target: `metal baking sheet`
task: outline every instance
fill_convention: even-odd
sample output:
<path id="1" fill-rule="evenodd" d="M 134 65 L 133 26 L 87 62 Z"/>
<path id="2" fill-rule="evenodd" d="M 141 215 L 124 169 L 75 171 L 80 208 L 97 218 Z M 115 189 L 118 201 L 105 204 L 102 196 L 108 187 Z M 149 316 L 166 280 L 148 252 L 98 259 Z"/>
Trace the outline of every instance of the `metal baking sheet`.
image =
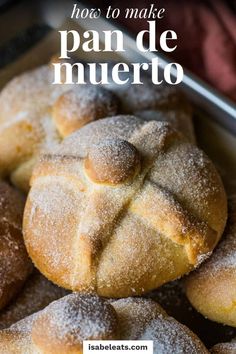
<path id="1" fill-rule="evenodd" d="M 68 19 L 74 2 L 69 1 L 32 1 L 26 0 L 16 5 L 0 15 L 0 33 L 5 35 L 0 37 L 0 88 L 14 76 L 42 64 L 47 63 L 54 54 L 59 52 L 60 41 L 58 29 L 74 29 L 81 31 L 88 29 L 95 29 L 100 32 L 107 29 L 117 29 L 116 25 L 103 19 L 75 21 Z M 236 194 L 236 105 L 185 70 L 185 78 L 180 87 L 194 105 L 194 118 L 198 144 L 214 161 L 220 172 L 227 190 L 228 194 Z M 108 57 L 104 52 L 87 54 L 77 50 L 76 55 L 79 61 L 108 61 L 112 60 L 126 62 L 149 62 L 155 55 L 151 53 L 141 54 L 136 51 L 135 41 L 128 33 L 124 32 L 127 51 L 118 55 L 114 53 Z M 209 325 L 208 346 L 220 340 L 228 340 L 231 336 L 236 335 L 236 331 L 220 325 Z M 163 66 L 170 61 L 159 54 Z M 211 332 L 214 327 L 214 333 Z"/>

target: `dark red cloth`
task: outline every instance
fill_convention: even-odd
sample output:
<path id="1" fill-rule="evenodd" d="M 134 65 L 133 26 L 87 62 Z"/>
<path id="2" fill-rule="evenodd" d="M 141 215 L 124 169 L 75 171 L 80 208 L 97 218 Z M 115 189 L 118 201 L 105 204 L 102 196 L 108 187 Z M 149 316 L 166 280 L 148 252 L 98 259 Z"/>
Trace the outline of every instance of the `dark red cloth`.
<path id="1" fill-rule="evenodd" d="M 138 0 L 132 0 L 128 2 L 121 0 L 112 1 L 112 7 L 120 7 L 123 11 L 127 7 L 136 7 L 140 8 L 147 7 L 153 2 L 157 8 L 165 7 L 166 10 L 164 18 L 157 21 L 157 27 L 160 32 L 169 29 L 175 30 L 178 36 L 178 48 L 171 54 L 173 59 L 192 71 L 193 72 L 236 101 L 236 15 L 224 1 L 220 0 L 197 1 L 183 0 L 162 0 L 158 1 Z M 126 20 L 120 15 L 120 21 L 128 28 L 132 31 L 137 32 L 148 27 L 146 20 Z"/>

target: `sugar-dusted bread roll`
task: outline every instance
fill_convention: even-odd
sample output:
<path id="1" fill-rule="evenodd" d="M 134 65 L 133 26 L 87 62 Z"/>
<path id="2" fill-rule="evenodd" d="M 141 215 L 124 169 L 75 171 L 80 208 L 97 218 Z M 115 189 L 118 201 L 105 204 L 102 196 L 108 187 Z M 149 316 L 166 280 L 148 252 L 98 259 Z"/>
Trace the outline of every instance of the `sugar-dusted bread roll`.
<path id="1" fill-rule="evenodd" d="M 231 342 L 221 343 L 220 343 L 214 346 L 210 351 L 213 354 L 235 354 L 236 352 L 236 340 L 235 340 Z"/>
<path id="2" fill-rule="evenodd" d="M 4 182 L 0 182 L 0 310 L 15 296 L 22 286 L 32 269 L 32 264 L 27 254 L 24 244 L 22 234 L 22 221 L 24 206 L 24 199 L 20 193 Z"/>
<path id="3" fill-rule="evenodd" d="M 209 260 L 205 263 L 195 272 L 186 278 L 186 293 L 191 303 L 200 313 L 214 321 L 236 327 L 236 309 L 235 305 L 236 301 L 236 197 L 233 197 L 230 202 L 228 222 L 223 239 Z"/>
<path id="4" fill-rule="evenodd" d="M 195 309 L 193 307 L 187 298 L 185 292 L 184 286 L 184 282 L 185 276 L 183 278 L 170 282 L 147 294 L 146 293 L 146 297 L 153 299 L 161 305 L 167 313 L 181 323 L 185 325 L 197 335 L 203 342 L 206 346 L 210 348 L 218 343 L 229 341 L 236 336 L 236 328 L 231 328 L 233 327 L 223 325 L 219 323 L 211 321 L 203 316 Z"/>
<path id="5" fill-rule="evenodd" d="M 92 85 L 82 85 L 74 87 L 60 95 L 52 107 L 52 117 L 62 138 L 69 135 L 88 123 L 95 120 L 116 114 L 118 109 L 118 98 L 109 91 L 100 86 Z"/>
<path id="6" fill-rule="evenodd" d="M 24 216 L 24 237 L 26 246 L 33 261 L 44 275 L 59 285 L 77 291 L 92 291 L 107 297 L 124 297 L 140 294 L 155 288 L 190 271 L 209 255 L 220 238 L 224 228 L 226 219 L 226 197 L 220 178 L 213 165 L 201 150 L 192 145 L 179 133 L 171 128 L 168 124 L 154 121 L 146 122 L 133 116 L 118 116 L 91 123 L 65 139 L 61 145 L 50 154 L 44 155 L 34 171 L 31 181 L 32 187 L 27 200 Z"/>
<path id="7" fill-rule="evenodd" d="M 25 282 L 24 286 L 16 298 L 5 308 L 0 312 L 0 329 L 6 328 L 26 317 L 42 309 L 47 306 L 51 302 L 60 298 L 68 294 L 68 291 L 59 287 L 52 283 L 36 270 L 35 269 Z"/>
<path id="8" fill-rule="evenodd" d="M 22 189 L 27 190 L 29 181 L 35 161 L 41 152 L 48 149 L 67 135 L 91 121 L 113 115 L 117 113 L 118 105 L 118 99 L 113 93 L 100 86 L 90 85 L 53 85 L 53 68 L 49 65 L 45 65 L 24 73 L 19 76 L 12 79 L 5 87 L 0 94 L 0 149 L 1 153 L 0 158 L 0 175 L 10 175 L 12 182 Z"/>
<path id="9" fill-rule="evenodd" d="M 191 116 L 191 111 L 186 110 L 176 109 L 170 107 L 169 109 L 144 110 L 140 111 L 134 111 L 135 115 L 147 121 L 154 120 L 171 123 L 169 124 L 173 125 L 171 126 L 181 132 L 188 138 L 190 142 L 195 143 L 196 143 L 195 135 L 192 121 Z"/>
<path id="10" fill-rule="evenodd" d="M 60 354 L 83 353 L 83 340 L 102 340 L 125 339 L 127 340 L 150 339 L 154 341 L 154 354 L 159 354 L 176 353 L 207 354 L 208 352 L 197 336 L 186 327 L 167 315 L 161 307 L 156 303 L 150 300 L 137 298 L 132 298 L 115 301 L 110 303 L 94 295 L 78 294 L 74 293 L 52 303 L 43 310 L 19 322 L 5 330 L 0 331 L 0 352 L 11 354 L 34 354 L 38 353 L 51 354 L 55 353 Z"/>
<path id="11" fill-rule="evenodd" d="M 172 317 L 168 316 L 161 306 L 149 299 L 133 298 L 129 298 L 125 299 L 122 299 L 111 302 L 112 305 L 115 309 L 118 317 L 120 332 L 120 338 L 127 340 L 135 339 L 136 340 L 153 340 L 153 353 L 158 354 L 177 353 L 175 354 L 186 353 L 197 353 L 206 354 L 208 352 L 197 336 L 185 326 L 181 324 Z"/>
<path id="12" fill-rule="evenodd" d="M 165 121 L 171 123 L 172 126 L 183 133 L 191 142 L 195 143 L 195 138 L 192 120 L 192 109 L 182 93 L 175 86 L 162 83 L 161 85 L 154 85 L 149 76 L 145 75 L 142 76 L 142 84 L 132 84 L 132 78 L 130 74 L 128 83 L 124 85 L 119 85 L 115 84 L 106 86 L 107 88 L 114 92 L 119 98 L 121 103 L 121 110 L 123 114 L 133 114 L 147 120 L 152 120 Z M 123 75 L 127 78 L 127 72 Z"/>

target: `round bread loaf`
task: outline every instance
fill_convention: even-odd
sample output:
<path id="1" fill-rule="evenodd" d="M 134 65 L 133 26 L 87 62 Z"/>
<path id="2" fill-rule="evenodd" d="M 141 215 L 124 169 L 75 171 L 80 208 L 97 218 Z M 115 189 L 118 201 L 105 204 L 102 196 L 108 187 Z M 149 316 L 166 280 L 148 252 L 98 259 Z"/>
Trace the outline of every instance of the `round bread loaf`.
<path id="1" fill-rule="evenodd" d="M 0 104 L 1 108 L 0 115 L 0 172 L 1 176 L 10 175 L 12 182 L 23 190 L 28 190 L 29 181 L 35 161 L 40 153 L 50 148 L 67 135 L 91 121 L 116 114 L 118 109 L 118 99 L 113 93 L 100 86 L 90 85 L 70 85 L 65 84 L 52 85 L 54 74 L 51 65 L 46 65 L 24 73 L 19 76 L 14 78 L 5 86 L 0 95 Z"/>
<path id="2" fill-rule="evenodd" d="M 220 178 L 213 165 L 201 150 L 192 145 L 179 133 L 165 123 L 153 121 L 147 122 L 132 116 L 118 116 L 91 123 L 64 140 L 61 145 L 50 154 L 44 155 L 34 171 L 31 181 L 31 189 L 27 200 L 24 217 L 24 237 L 26 246 L 31 257 L 37 268 L 47 277 L 59 285 L 77 291 L 91 291 L 107 297 L 125 297 L 144 293 L 188 272 L 198 265 L 209 255 L 220 238 L 225 225 L 227 209 L 225 193 Z"/>
<path id="3" fill-rule="evenodd" d="M 0 182 L 0 310 L 15 296 L 22 286 L 32 269 L 32 264 L 27 254 L 24 244 L 22 234 L 22 222 L 24 206 L 24 199 L 21 194 L 4 182 Z"/>
<path id="4" fill-rule="evenodd" d="M 187 327 L 182 325 L 172 318 L 168 316 L 160 306 L 151 300 L 136 298 L 131 298 L 110 302 L 104 300 L 94 295 L 78 294 L 74 293 L 52 303 L 45 309 L 31 316 L 24 319 L 5 330 L 0 331 L 0 349 L 1 353 L 7 353 L 22 354 L 29 353 L 60 354 L 83 353 L 83 341 L 92 339 L 97 340 L 101 340 L 105 339 L 110 340 L 115 339 L 130 340 L 149 339 L 154 341 L 154 353 L 163 354 L 169 353 L 208 354 L 207 350 L 198 338 Z"/>
<path id="5" fill-rule="evenodd" d="M 228 222 L 223 239 L 209 260 L 201 266 L 198 270 L 186 278 L 186 293 L 193 306 L 201 313 L 212 320 L 236 327 L 236 309 L 235 305 L 236 301 L 236 196 L 229 201 L 229 217 Z"/>

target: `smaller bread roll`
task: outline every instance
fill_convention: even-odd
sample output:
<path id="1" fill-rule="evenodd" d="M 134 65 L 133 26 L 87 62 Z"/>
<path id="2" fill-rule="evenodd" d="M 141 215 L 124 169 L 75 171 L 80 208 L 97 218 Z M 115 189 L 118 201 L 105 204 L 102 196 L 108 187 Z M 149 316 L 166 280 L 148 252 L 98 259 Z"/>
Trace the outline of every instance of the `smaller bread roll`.
<path id="1" fill-rule="evenodd" d="M 191 303 L 200 313 L 214 321 L 236 327 L 236 243 L 236 197 L 233 197 L 229 202 L 229 218 L 222 242 L 220 243 L 210 259 L 205 263 L 195 272 L 190 275 L 186 278 L 186 293 Z"/>
<path id="2" fill-rule="evenodd" d="M 24 319 L 18 322 L 7 329 L 0 331 L 0 352 L 6 353 L 23 354 L 27 353 L 32 354 L 40 352 L 46 354 L 72 354 L 70 353 L 82 354 L 83 340 L 90 340 L 117 339 L 118 324 L 115 310 L 109 303 L 94 295 L 72 294 L 52 303 L 43 310 Z"/>
<path id="3" fill-rule="evenodd" d="M 46 310 L 41 312 L 34 321 L 31 334 L 34 345 L 41 351 L 45 353 L 83 353 L 83 340 L 103 340 L 116 339 L 118 335 L 118 329 L 115 309 L 102 299 L 92 295 L 72 294 L 49 305 Z"/>
<path id="4" fill-rule="evenodd" d="M 154 120 L 166 122 L 171 123 L 172 127 L 181 132 L 190 142 L 195 143 L 196 143 L 195 135 L 194 130 L 193 123 L 191 117 L 191 109 L 187 110 L 169 108 L 168 110 L 168 108 L 163 110 L 158 109 L 154 110 L 147 110 L 149 109 L 134 112 L 135 115 L 143 119 L 148 121 L 150 120 Z"/>
<path id="5" fill-rule="evenodd" d="M 7 305 L 14 296 L 18 293 L 32 269 L 32 264 L 27 254 L 23 240 L 22 233 L 22 221 L 24 206 L 24 197 L 17 191 L 4 182 L 0 182 L 0 309 Z"/>
<path id="6" fill-rule="evenodd" d="M 230 342 L 216 344 L 210 351 L 213 354 L 235 354 L 236 352 L 236 340 L 234 340 Z"/>
<path id="7" fill-rule="evenodd" d="M 38 157 L 43 151 L 46 151 L 59 142 L 67 135 L 80 128 L 89 122 L 117 114 L 119 104 L 118 99 L 115 94 L 100 86 L 90 85 L 77 85 L 63 84 L 53 85 L 54 77 L 54 72 L 51 64 L 41 66 L 15 77 L 7 83 L 0 93 L 0 104 L 1 108 L 0 115 L 0 177 L 10 177 L 13 184 L 25 191 L 29 190 L 29 180 Z"/>
<path id="8" fill-rule="evenodd" d="M 6 328 L 10 326 L 16 322 L 42 309 L 48 305 L 53 301 L 58 299 L 68 294 L 68 291 L 55 285 L 47 279 L 35 269 L 30 276 L 29 276 L 20 292 L 14 300 L 0 312 L 0 329 Z"/>
<path id="9" fill-rule="evenodd" d="M 139 296 L 135 298 L 128 298 L 116 300 L 111 300 L 111 305 L 115 308 L 117 315 L 119 324 L 120 332 L 120 338 L 126 340 L 131 340 L 129 339 L 138 340 L 143 334 L 143 333 L 152 320 L 157 319 L 162 315 L 165 316 L 167 315 L 160 305 L 153 301 L 149 299 L 140 298 Z"/>
<path id="10" fill-rule="evenodd" d="M 125 85 L 119 85 L 115 84 L 106 86 L 119 97 L 121 104 L 121 113 L 126 114 L 132 114 L 146 120 L 154 120 L 168 122 L 175 128 L 183 133 L 188 140 L 193 143 L 196 143 L 192 119 L 192 107 L 180 90 L 170 85 L 163 83 L 160 85 L 154 85 L 152 82 L 150 77 L 146 75 L 142 75 L 142 84 L 131 84 L 133 79 L 130 74 L 128 83 Z"/>
<path id="11" fill-rule="evenodd" d="M 106 117 L 115 115 L 118 110 L 118 98 L 111 92 L 100 86 L 90 85 L 80 85 L 72 89 L 59 96 L 53 106 L 52 115 L 58 130 L 61 136 L 64 137 L 70 134 L 90 122 L 99 119 Z"/>
<path id="12" fill-rule="evenodd" d="M 20 321 L 7 329 L 0 331 L 0 353 L 29 354 L 41 353 L 48 354 L 70 354 L 74 353 L 79 354 L 83 354 L 83 340 L 113 340 L 117 339 L 124 340 L 130 340 L 149 339 L 154 341 L 154 353 L 162 354 L 171 353 L 176 353 L 207 354 L 208 351 L 198 338 L 186 327 L 167 315 L 159 305 L 151 300 L 136 298 L 123 299 L 109 302 L 95 295 L 83 294 L 74 293 L 52 303 L 43 310 Z"/>
<path id="13" fill-rule="evenodd" d="M 179 353 L 198 353 L 205 354 L 208 352 L 199 339 L 192 331 L 185 326 L 177 322 L 174 318 L 167 316 L 160 316 L 159 318 L 152 321 L 146 328 L 143 334 L 140 338 L 140 340 L 152 340 L 154 343 L 154 349 L 153 354 Z"/>
<path id="14" fill-rule="evenodd" d="M 217 343 L 220 343 L 224 341 L 229 341 L 236 336 L 236 328 L 229 327 L 216 322 L 213 322 L 200 314 L 191 304 L 186 296 L 184 286 L 184 278 L 166 284 L 159 288 L 146 295 L 149 298 L 159 303 L 169 315 L 175 318 L 176 320 L 185 325 L 199 337 L 207 347 L 211 347 Z"/>

